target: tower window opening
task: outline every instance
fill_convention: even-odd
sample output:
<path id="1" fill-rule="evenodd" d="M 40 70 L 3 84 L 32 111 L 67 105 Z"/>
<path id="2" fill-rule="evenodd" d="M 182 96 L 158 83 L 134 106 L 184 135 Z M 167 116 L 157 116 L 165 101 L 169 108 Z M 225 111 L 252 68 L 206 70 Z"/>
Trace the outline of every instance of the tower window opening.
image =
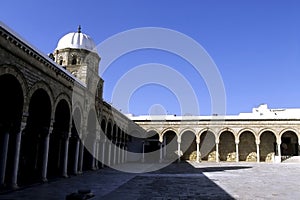
<path id="1" fill-rule="evenodd" d="M 71 63 L 72 65 L 76 65 L 77 63 L 77 59 L 75 58 L 73 58 Z"/>
<path id="2" fill-rule="evenodd" d="M 63 60 L 60 60 L 59 63 L 61 66 L 63 64 Z"/>

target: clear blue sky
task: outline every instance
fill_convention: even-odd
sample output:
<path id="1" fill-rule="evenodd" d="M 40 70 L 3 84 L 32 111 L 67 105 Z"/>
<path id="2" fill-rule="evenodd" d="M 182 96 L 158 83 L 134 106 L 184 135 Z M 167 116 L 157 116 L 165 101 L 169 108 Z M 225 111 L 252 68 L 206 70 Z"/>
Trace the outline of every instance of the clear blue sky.
<path id="1" fill-rule="evenodd" d="M 29 42 L 45 53 L 52 52 L 55 48 L 58 40 L 65 34 L 72 31 L 76 31 L 78 25 L 82 25 L 82 31 L 91 36 L 97 44 L 115 34 L 130 29 L 142 27 L 162 27 L 172 29 L 187 35 L 195 40 L 204 47 L 216 64 L 222 76 L 226 92 L 227 114 L 237 114 L 241 112 L 250 112 L 251 108 L 266 102 L 270 108 L 289 108 L 300 107 L 300 1 L 278 1 L 274 0 L 260 1 L 210 1 L 192 0 L 188 1 L 176 0 L 163 1 L 159 0 L 147 1 L 140 0 L 108 1 L 93 1 L 89 0 L 81 1 L 21 1 L 11 0 L 1 2 L 0 19 Z M 121 76 L 135 66 L 147 63 L 160 63 L 174 68 L 189 81 L 196 93 L 198 99 L 201 115 L 211 115 L 210 98 L 205 83 L 195 73 L 190 65 L 178 56 L 163 51 L 149 50 L 132 52 L 119 58 L 102 76 L 105 81 L 104 92 L 104 98 L 110 103 L 114 86 Z M 182 115 L 176 96 L 165 87 L 153 84 L 144 86 L 133 93 L 129 102 L 129 112 L 137 115 L 159 112 L 159 108 L 170 114 Z"/>

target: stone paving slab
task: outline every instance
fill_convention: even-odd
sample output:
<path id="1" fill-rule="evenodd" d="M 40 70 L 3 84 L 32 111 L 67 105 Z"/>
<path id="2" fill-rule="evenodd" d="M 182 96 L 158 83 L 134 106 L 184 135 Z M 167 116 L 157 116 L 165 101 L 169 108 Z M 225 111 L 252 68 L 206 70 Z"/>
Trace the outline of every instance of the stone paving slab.
<path id="1" fill-rule="evenodd" d="M 278 164 L 256 163 L 253 164 L 249 163 L 235 163 L 230 165 L 238 166 L 240 165 L 252 167 L 241 170 L 225 170 L 222 172 L 203 172 L 204 175 L 215 183 L 229 194 L 236 199 L 300 199 L 300 167 L 299 163 L 282 163 Z M 228 163 L 215 164 L 221 168 L 225 166 L 228 167 L 229 165 Z M 192 164 L 197 168 L 202 168 L 203 165 L 196 163 Z"/>
<path id="2" fill-rule="evenodd" d="M 126 173 L 107 168 L 96 171 L 87 172 L 82 175 L 50 182 L 45 184 L 37 185 L 13 192 L 4 194 L 0 194 L 0 199 L 9 199 L 48 200 L 65 199 L 65 195 L 75 192 L 79 189 L 91 189 L 95 196 L 92 200 L 99 199 L 168 199 L 298 199 L 300 195 L 300 165 L 288 163 L 275 164 L 261 163 L 217 163 L 203 162 L 201 163 L 175 163 L 167 167 L 154 172 L 134 174 Z M 139 168 L 147 168 L 151 164 L 140 164 Z M 131 164 L 127 164 L 126 167 L 131 167 Z"/>

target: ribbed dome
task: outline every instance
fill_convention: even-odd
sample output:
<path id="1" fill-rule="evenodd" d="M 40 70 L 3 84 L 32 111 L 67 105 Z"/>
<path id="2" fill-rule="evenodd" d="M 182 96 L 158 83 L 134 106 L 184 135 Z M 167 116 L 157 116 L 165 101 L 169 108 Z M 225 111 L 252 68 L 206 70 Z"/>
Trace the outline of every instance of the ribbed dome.
<path id="1" fill-rule="evenodd" d="M 66 48 L 85 49 L 87 50 L 96 52 L 96 46 L 93 40 L 90 36 L 87 35 L 82 33 L 81 30 L 80 26 L 79 25 L 78 32 L 72 32 L 67 34 L 60 39 L 57 45 L 56 50 L 58 50 Z"/>

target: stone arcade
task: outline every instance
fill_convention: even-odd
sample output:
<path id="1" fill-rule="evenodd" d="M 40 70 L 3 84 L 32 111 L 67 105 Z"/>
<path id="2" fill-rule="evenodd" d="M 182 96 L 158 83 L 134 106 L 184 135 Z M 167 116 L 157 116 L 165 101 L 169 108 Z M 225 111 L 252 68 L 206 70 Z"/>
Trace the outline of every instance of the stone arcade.
<path id="1" fill-rule="evenodd" d="M 121 113 L 102 100 L 103 80 L 98 76 L 99 56 L 94 50 L 95 45 L 92 39 L 80 31 L 69 33 L 60 39 L 54 53 L 48 56 L 44 55 L 3 24 L 1 24 L 0 31 L 0 89 L 1 93 L 0 106 L 0 148 L 0 184 L 2 188 L 14 188 L 62 176 L 76 175 L 88 170 L 93 170 L 103 167 L 124 163 L 127 159 L 126 151 L 129 138 L 127 133 L 131 127 L 142 132 L 143 130 L 136 125 Z M 104 132 L 107 137 L 99 137 Z M 86 146 L 92 147 L 87 150 Z"/>
<path id="2" fill-rule="evenodd" d="M 287 159 L 290 161 L 299 161 L 299 149 L 300 137 L 299 133 L 300 127 L 300 109 L 268 109 L 267 105 L 263 104 L 257 108 L 254 108 L 252 113 L 242 113 L 236 116 L 175 116 L 171 115 L 161 116 L 129 116 L 129 118 L 146 130 L 151 137 L 143 143 L 142 147 L 145 153 L 149 151 L 160 149 L 160 153 L 157 153 L 156 160 L 162 160 L 177 156 L 178 159 L 193 160 L 199 162 L 202 160 L 211 161 L 227 161 L 272 162 L 280 162 Z"/>
<path id="3" fill-rule="evenodd" d="M 33 47 L 2 23 L 0 29 L 0 141 L 0 182 L 1 188 L 15 188 L 59 177 L 67 177 L 71 175 L 76 175 L 88 170 L 94 170 L 107 166 L 117 165 L 130 161 L 150 161 L 145 153 L 157 150 L 157 157 L 151 159 L 156 162 L 171 158 L 180 159 L 218 161 L 255 161 L 280 162 L 282 158 L 286 158 L 299 155 L 299 147 L 300 113 L 298 109 L 290 110 L 271 110 L 264 106 L 254 109 L 252 113 L 235 116 L 216 117 L 192 116 L 159 116 L 152 118 L 148 116 L 125 116 L 102 99 L 103 80 L 98 76 L 98 69 L 100 57 L 95 50 L 95 44 L 89 36 L 82 33 L 80 28 L 75 32 L 70 33 L 61 38 L 53 54 L 46 56 Z M 131 132 L 136 132 L 141 135 L 150 134 L 146 140 L 136 138 L 131 136 Z M 126 149 L 142 153 L 140 157 L 128 157 Z M 92 148 L 87 149 L 84 144 Z"/>

